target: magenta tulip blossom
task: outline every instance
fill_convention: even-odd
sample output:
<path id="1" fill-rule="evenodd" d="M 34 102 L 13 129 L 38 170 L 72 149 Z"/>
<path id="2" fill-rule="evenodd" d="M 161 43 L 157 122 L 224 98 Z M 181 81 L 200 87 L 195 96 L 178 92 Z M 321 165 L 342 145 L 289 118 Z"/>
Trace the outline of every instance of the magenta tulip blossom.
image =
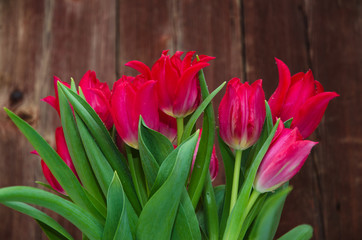
<path id="1" fill-rule="evenodd" d="M 200 61 L 192 60 L 192 58 L 195 52 L 191 51 L 186 54 L 183 60 L 180 59 L 183 52 L 178 51 L 171 57 L 167 55 L 168 51 L 163 51 L 162 56 L 156 61 L 151 70 L 144 64 L 138 61 L 132 61 L 127 63 L 126 66 L 129 66 L 137 70 L 147 79 L 157 81 L 157 86 L 160 109 L 167 114 L 176 118 L 183 118 L 193 112 L 197 108 L 200 103 L 200 90 L 198 78 L 198 72 L 205 67 L 209 65 L 207 62 L 215 58 L 204 55 L 200 55 Z"/>
<path id="2" fill-rule="evenodd" d="M 111 110 L 117 131 L 119 135 L 125 143 L 134 148 L 138 149 L 138 130 L 139 116 L 141 115 L 147 126 L 162 133 L 173 140 L 176 133 L 176 126 L 175 119 L 172 119 L 168 116 L 160 115 L 158 105 L 158 101 L 156 85 L 156 81 L 152 80 L 146 80 L 141 75 L 134 77 L 124 76 L 114 84 L 111 100 Z"/>
<path id="3" fill-rule="evenodd" d="M 107 83 L 105 82 L 100 82 L 96 77 L 96 72 L 89 70 L 82 78 L 79 84 L 86 99 L 86 100 L 96 112 L 99 116 L 105 125 L 108 130 L 113 126 L 113 122 L 112 115 L 110 111 L 110 104 L 111 92 Z"/>
<path id="4" fill-rule="evenodd" d="M 239 78 L 233 78 L 228 83 L 225 95 L 221 101 L 219 108 L 219 119 L 220 135 L 225 142 L 227 144 L 232 148 L 238 150 L 244 150 L 256 143 L 261 133 L 266 114 L 265 105 L 265 98 L 261 80 L 256 81 L 250 85 L 248 83 L 242 84 Z"/>
<path id="5" fill-rule="evenodd" d="M 56 147 L 56 151 L 58 154 L 62 159 L 69 167 L 77 177 L 79 181 L 79 179 L 73 163 L 69 153 L 68 147 L 67 147 L 62 127 L 58 127 L 56 130 L 55 135 Z M 43 160 L 41 160 L 42 171 L 43 171 L 44 176 L 48 182 L 54 189 L 60 193 L 65 194 L 64 190 L 51 172 L 50 170 Z M 38 152 L 34 151 L 31 153 L 38 154 L 36 153 Z"/>
<path id="6" fill-rule="evenodd" d="M 259 167 L 254 183 L 254 189 L 261 193 L 272 191 L 276 189 L 289 180 L 300 170 L 307 158 L 313 146 L 317 144 L 316 142 L 304 140 L 297 128 L 292 129 L 284 128 L 283 123 L 280 122 L 278 129 L 267 152 L 264 157 Z"/>
<path id="7" fill-rule="evenodd" d="M 312 134 L 319 124 L 323 116 L 329 102 L 331 100 L 339 95 L 334 92 L 324 92 L 322 85 L 314 79 L 311 69 L 305 74 L 301 72 L 294 75 L 292 77 L 288 68 L 281 60 L 277 59 L 276 60 L 279 72 L 279 84 L 275 92 L 273 93 L 268 102 L 270 106 L 274 121 L 278 116 L 283 121 L 287 121 L 288 119 L 293 118 L 291 125 L 292 128 L 297 127 L 304 139 Z"/>

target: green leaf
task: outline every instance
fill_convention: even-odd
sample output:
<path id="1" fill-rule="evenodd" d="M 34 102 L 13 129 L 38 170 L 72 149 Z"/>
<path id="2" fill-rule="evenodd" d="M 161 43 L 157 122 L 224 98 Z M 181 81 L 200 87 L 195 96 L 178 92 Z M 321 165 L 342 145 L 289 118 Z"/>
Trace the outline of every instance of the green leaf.
<path id="1" fill-rule="evenodd" d="M 284 122 L 284 127 L 286 128 L 290 128 L 291 124 L 293 120 L 293 118 L 292 118 L 288 119 L 288 120 Z"/>
<path id="2" fill-rule="evenodd" d="M 201 234 L 198 221 L 191 201 L 187 192 L 186 188 L 184 188 L 178 210 L 172 234 L 172 240 L 186 240 L 184 239 L 193 240 L 201 240 Z"/>
<path id="3" fill-rule="evenodd" d="M 39 210 L 27 204 L 20 202 L 12 202 L 8 201 L 10 202 L 2 202 L 2 204 L 17 211 L 27 215 L 33 218 L 38 221 L 42 228 L 46 226 L 45 228 L 50 230 L 51 229 L 54 234 L 58 235 L 59 239 L 67 239 L 72 240 L 73 238 L 63 227 L 52 218 L 46 214 Z"/>
<path id="4" fill-rule="evenodd" d="M 22 202 L 36 205 L 47 208 L 57 213 L 65 218 L 75 225 L 78 229 L 84 233 L 91 239 L 97 240 L 101 238 L 103 230 L 103 225 L 92 215 L 77 205 L 60 197 L 48 192 L 36 188 L 15 186 L 16 187 L 8 187 L 0 189 L 0 202 Z"/>
<path id="5" fill-rule="evenodd" d="M 256 219 L 251 232 L 249 236 L 252 239 L 262 239 L 269 240 L 273 239 L 278 227 L 283 207 L 287 196 L 292 189 L 290 186 L 286 188 L 277 192 L 269 197 L 266 201 L 257 218 Z"/>
<path id="6" fill-rule="evenodd" d="M 127 216 L 126 209 L 126 202 L 122 186 L 120 181 L 116 172 L 115 172 L 112 180 L 109 187 L 107 197 L 107 217 L 105 225 L 102 240 L 116 239 L 132 239 L 132 235 Z M 115 237 L 117 231 L 122 233 L 121 238 Z"/>
<path id="7" fill-rule="evenodd" d="M 203 125 L 203 129 L 195 162 L 188 189 L 189 195 L 195 209 L 200 198 L 206 177 L 209 171 L 209 166 L 212 153 L 215 136 L 215 119 L 213 107 L 211 101 L 207 106 L 204 113 Z M 202 98 L 206 100 L 210 96 L 208 90 L 204 75 L 203 70 L 199 70 L 199 79 Z M 225 81 L 218 89 L 220 90 L 225 83 Z M 192 122 L 190 118 L 188 124 Z M 208 219 L 212 221 L 214 219 Z"/>
<path id="8" fill-rule="evenodd" d="M 79 177 L 85 189 L 92 195 L 100 202 L 105 206 L 105 200 L 103 197 L 101 190 L 93 173 L 92 169 L 88 160 L 81 140 L 71 107 L 70 106 L 62 91 L 58 91 L 60 113 L 63 130 L 69 152 L 73 163 Z M 75 89 L 75 84 L 73 79 L 72 84 Z"/>
<path id="9" fill-rule="evenodd" d="M 172 143 L 164 136 L 162 134 L 151 129 L 146 126 L 142 118 L 140 116 L 139 129 L 139 151 L 143 168 L 147 182 L 150 189 L 154 183 L 158 173 L 159 167 L 166 158 L 174 149 Z"/>
<path id="10" fill-rule="evenodd" d="M 44 223 L 40 221 L 36 220 L 38 224 L 43 231 L 50 240 L 66 240 L 69 239 L 65 237 L 58 232 L 53 229 Z"/>
<path id="11" fill-rule="evenodd" d="M 219 129 L 218 132 L 218 139 L 220 151 L 224 165 L 225 175 L 225 181 L 226 183 L 225 188 L 225 192 L 223 209 L 220 224 L 220 237 L 223 235 L 229 215 L 231 196 L 232 185 L 233 179 L 234 165 L 234 161 L 235 157 L 234 155 L 228 146 L 222 139 L 220 136 Z"/>
<path id="12" fill-rule="evenodd" d="M 124 157 L 119 151 L 117 147 L 113 141 L 108 131 L 104 125 L 102 121 L 94 110 L 87 102 L 75 93 L 66 87 L 61 84 L 58 84 L 58 88 L 64 93 L 68 100 L 72 105 L 75 111 L 80 117 L 83 121 L 89 130 L 103 153 L 111 166 L 113 170 L 117 171 L 126 195 L 132 204 L 136 212 L 140 214 L 141 208 L 134 187 L 128 167 L 126 161 Z"/>
<path id="13" fill-rule="evenodd" d="M 84 190 L 77 178 L 71 170 L 61 158 L 49 144 L 27 123 L 12 112 L 5 108 L 8 115 L 21 131 L 33 146 L 49 168 L 52 173 L 69 196 L 76 204 L 80 206 L 84 209 L 89 210 L 92 214 L 98 221 L 102 222 L 105 220 L 98 211 L 92 204 L 86 195 Z"/>
<path id="14" fill-rule="evenodd" d="M 211 178 L 209 173 L 208 173 L 205 180 L 202 198 L 203 200 L 204 212 L 206 217 L 207 229 L 209 239 L 213 239 L 218 240 L 219 238 L 219 222 L 218 209 L 216 203 L 214 190 L 211 182 Z"/>
<path id="15" fill-rule="evenodd" d="M 294 228 L 284 235 L 281 237 L 277 239 L 280 240 L 308 240 L 312 238 L 313 234 L 313 229 L 310 225 L 304 224 L 303 224 Z"/>
<path id="16" fill-rule="evenodd" d="M 239 235 L 242 228 L 243 222 L 246 216 L 243 214 L 247 206 L 253 183 L 259 166 L 265 154 L 268 149 L 273 138 L 279 123 L 280 119 L 279 118 L 268 137 L 254 159 L 251 162 L 251 166 L 248 170 L 246 174 L 246 178 L 241 188 L 239 196 L 227 222 L 227 224 L 224 235 L 224 239 L 237 239 Z"/>
<path id="17" fill-rule="evenodd" d="M 107 160 L 100 149 L 84 123 L 80 118 L 76 112 L 75 114 L 79 131 L 81 139 L 85 148 L 87 156 L 89 160 L 90 165 L 94 172 L 100 187 L 105 197 L 108 191 L 108 188 L 112 180 L 113 172 L 112 168 L 109 164 Z"/>
<path id="18" fill-rule="evenodd" d="M 199 132 L 197 131 L 193 136 L 183 143 L 174 151 L 170 155 L 175 157 L 171 173 L 168 176 L 166 180 L 153 195 L 146 204 L 139 218 L 137 229 L 137 239 L 143 240 L 144 239 L 170 239 L 176 215 L 178 208 L 188 175 Z M 167 158 L 163 164 L 167 163 Z M 172 154 L 176 151 L 177 155 Z M 162 171 L 162 165 L 161 167 L 159 171 Z"/>
<path id="19" fill-rule="evenodd" d="M 190 136 L 194 126 L 195 126 L 197 120 L 201 115 L 207 107 L 218 92 L 223 88 L 226 83 L 227 82 L 223 82 L 221 85 L 210 94 L 209 95 L 207 91 L 207 96 L 205 97 L 203 101 L 195 111 L 190 118 L 187 123 L 184 129 L 184 132 L 182 137 L 182 141 L 183 141 Z M 202 71 L 203 70 L 199 71 L 202 72 Z"/>

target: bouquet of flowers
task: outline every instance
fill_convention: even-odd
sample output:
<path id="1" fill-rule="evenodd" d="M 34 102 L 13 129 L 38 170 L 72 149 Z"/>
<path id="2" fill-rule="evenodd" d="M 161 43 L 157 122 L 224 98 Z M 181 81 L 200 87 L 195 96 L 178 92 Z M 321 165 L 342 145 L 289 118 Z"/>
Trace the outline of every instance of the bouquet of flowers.
<path id="1" fill-rule="evenodd" d="M 301 168 L 316 142 L 305 140 L 317 127 L 323 116 L 329 101 L 338 95 L 333 92 L 324 92 L 322 85 L 314 79 L 311 71 L 291 75 L 287 66 L 276 58 L 279 74 L 279 86 L 267 102 L 265 98 L 261 79 L 250 84 L 233 77 L 227 84 L 226 92 L 218 108 L 218 129 L 216 125 L 212 99 L 225 86 L 225 82 L 209 94 L 203 71 L 214 57 L 203 55 L 195 56 L 195 52 L 177 52 L 171 57 L 166 50 L 151 68 L 138 61 L 132 61 L 125 64 L 140 72 L 137 76 L 124 76 L 114 83 L 112 91 L 106 83 L 100 82 L 93 71 L 88 71 L 81 80 L 78 89 L 72 78 L 70 84 L 54 78 L 55 96 L 49 96 L 43 99 L 58 112 L 62 126 L 55 130 L 56 149 L 52 148 L 31 126 L 5 107 L 8 115 L 35 148 L 34 154 L 40 155 L 43 173 L 49 184 L 37 182 L 51 192 L 31 187 L 17 186 L 0 189 L 0 203 L 34 218 L 50 239 L 74 239 L 63 227 L 48 215 L 31 205 L 47 208 L 66 218 L 83 233 L 83 239 L 99 240 L 124 239 L 273 239 L 277 229 L 284 202 L 291 188 L 287 183 Z M 283 240 L 292 239 L 310 239 L 313 231 L 309 225 L 300 225 L 279 238 Z M 225 171 L 225 184 L 213 187 L 212 182 L 218 172 L 218 161 L 215 150 L 217 140 Z M 196 121 L 202 117 L 202 129 L 196 129 Z"/>

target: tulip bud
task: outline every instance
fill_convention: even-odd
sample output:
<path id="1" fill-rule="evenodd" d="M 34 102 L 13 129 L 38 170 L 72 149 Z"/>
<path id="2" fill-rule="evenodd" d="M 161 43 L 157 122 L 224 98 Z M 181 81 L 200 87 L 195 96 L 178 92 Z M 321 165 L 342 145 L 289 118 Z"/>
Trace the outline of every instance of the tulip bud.
<path id="1" fill-rule="evenodd" d="M 226 92 L 219 106 L 219 117 L 220 137 L 232 148 L 238 150 L 244 150 L 256 143 L 261 133 L 266 114 L 265 105 L 265 98 L 261 80 L 256 81 L 250 85 L 248 83 L 242 84 L 238 78 L 234 78 L 228 82 Z"/>
<path id="2" fill-rule="evenodd" d="M 304 139 L 312 134 L 319 124 L 323 116 L 329 102 L 331 100 L 339 95 L 334 92 L 325 92 L 322 86 L 319 82 L 314 80 L 313 74 L 310 70 L 306 73 L 298 73 L 291 77 L 290 72 L 286 64 L 284 64 L 281 60 L 276 59 L 279 71 L 279 85 L 275 92 L 273 93 L 268 102 L 270 106 L 273 117 L 274 120 L 279 117 L 282 121 L 286 121 L 291 118 L 293 118 L 291 125 L 292 128 L 297 127 Z"/>
<path id="3" fill-rule="evenodd" d="M 254 189 L 261 193 L 272 191 L 276 189 L 289 180 L 300 170 L 308 156 L 313 146 L 317 144 L 317 142 L 308 141 L 303 139 L 297 128 L 292 129 L 284 128 L 281 121 L 280 124 L 271 144 L 260 165 L 254 182 Z"/>

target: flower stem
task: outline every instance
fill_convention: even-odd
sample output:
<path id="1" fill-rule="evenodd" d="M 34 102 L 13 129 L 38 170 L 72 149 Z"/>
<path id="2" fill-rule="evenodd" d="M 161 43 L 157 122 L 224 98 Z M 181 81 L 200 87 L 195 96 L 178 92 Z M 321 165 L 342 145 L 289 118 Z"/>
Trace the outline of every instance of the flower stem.
<path id="1" fill-rule="evenodd" d="M 249 213 L 251 209 L 260 195 L 261 193 L 257 191 L 254 190 L 251 195 L 249 199 L 248 204 L 239 221 L 241 226 Z"/>
<path id="2" fill-rule="evenodd" d="M 234 171 L 233 180 L 231 197 L 230 204 L 230 214 L 236 202 L 238 194 L 238 189 L 240 172 L 241 166 L 242 150 L 236 150 L 235 163 L 234 167 Z"/>
<path id="3" fill-rule="evenodd" d="M 183 117 L 182 119 L 182 117 L 180 118 L 176 118 L 177 122 L 177 145 L 180 145 L 181 143 L 183 133 L 184 129 Z"/>

